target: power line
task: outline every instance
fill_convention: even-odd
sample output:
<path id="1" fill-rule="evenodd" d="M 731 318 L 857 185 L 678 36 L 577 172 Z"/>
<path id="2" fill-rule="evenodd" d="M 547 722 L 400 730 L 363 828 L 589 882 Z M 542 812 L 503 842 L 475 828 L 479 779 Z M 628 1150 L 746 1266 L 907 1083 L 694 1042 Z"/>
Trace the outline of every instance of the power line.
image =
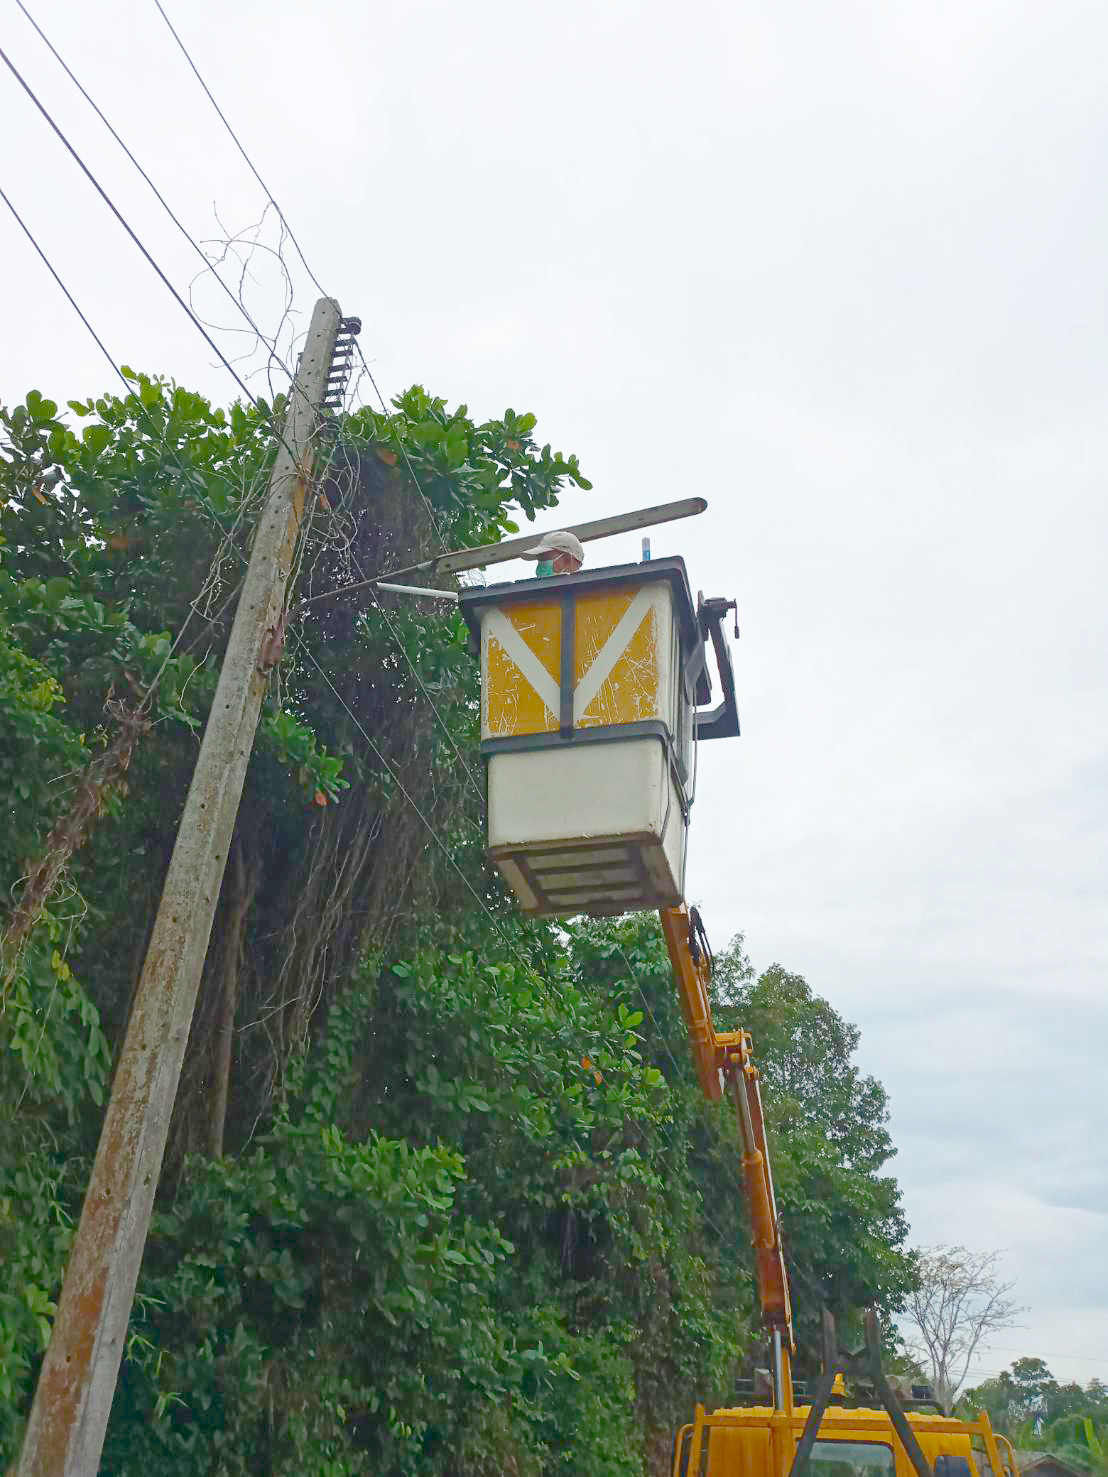
<path id="1" fill-rule="evenodd" d="M 177 31 L 170 20 L 160 0 L 154 0 L 155 5 L 188 64 L 245 162 L 277 213 L 283 227 L 287 232 L 311 280 L 322 295 L 327 295 L 307 260 L 297 238 L 280 206 L 235 132 Z M 426 509 L 443 551 L 447 548 L 442 526 L 414 470 L 406 447 L 401 443 L 401 454 L 409 474 Z M 369 367 L 359 343 L 354 341 L 363 369 L 379 399 L 384 413 L 388 414 L 387 404 Z"/>
<path id="2" fill-rule="evenodd" d="M 434 719 L 453 751 L 482 807 L 485 803 L 485 794 L 456 741 L 416 666 L 402 642 L 387 610 L 374 592 L 373 597 L 378 610 L 387 624 L 394 645 L 408 666 L 423 695 L 430 705 Z"/>
<path id="3" fill-rule="evenodd" d="M 246 307 L 219 275 L 202 249 L 179 219 L 154 182 L 116 130 L 65 61 L 21 0 L 16 0 L 16 4 L 67 75 L 107 129 L 153 193 L 175 226 L 219 284 L 227 296 L 243 315 L 258 339 L 268 347 L 271 356 L 291 379 L 292 373 L 276 352 L 275 346 L 270 346 Z"/>
<path id="4" fill-rule="evenodd" d="M 439 542 L 440 552 L 447 552 L 447 545 L 442 526 L 427 495 L 424 490 L 413 467 L 406 447 L 401 440 L 400 445 L 401 454 L 410 477 L 423 503 Z M 362 363 L 363 369 L 376 393 L 384 414 L 389 415 L 387 403 L 370 369 L 360 344 L 355 340 L 355 345 Z"/>
<path id="5" fill-rule="evenodd" d="M 0 56 L 81 169 L 124 228 L 158 276 L 238 385 L 249 402 L 261 414 L 265 414 L 254 396 L 193 311 L 181 296 L 121 213 L 5 52 L 0 48 Z M 271 429 L 279 443 L 289 450 L 283 431 L 276 421 L 271 421 Z M 228 536 L 218 520 L 212 518 L 225 540 Z M 242 560 L 242 555 L 231 542 L 231 546 Z M 244 510 L 240 509 L 236 525 L 241 519 Z M 111 361 L 122 379 L 121 369 Z"/>
<path id="6" fill-rule="evenodd" d="M 129 396 L 133 395 L 133 387 L 60 276 L 38 241 L 5 192 L 0 188 L 0 195 L 27 238 L 120 380 Z M 168 664 L 184 637 L 194 615 L 200 614 L 196 605 L 204 592 L 203 586 L 193 601 L 172 644 L 155 676 L 143 694 L 140 703 L 140 708 L 146 705 L 157 688 Z M 214 568 L 226 548 L 230 548 L 242 559 L 241 553 L 234 544 L 234 535 L 242 516 L 242 510 L 231 530 L 226 530 L 212 517 L 222 538 L 213 555 L 205 581 L 206 586 Z M 163 441 L 161 450 L 180 473 L 186 470 Z M 151 430 L 156 430 L 148 409 L 139 399 L 138 405 Z"/>
<path id="7" fill-rule="evenodd" d="M 451 867 L 456 871 L 465 886 L 517 961 L 529 972 L 534 973 L 534 965 L 525 961 L 517 951 L 515 943 L 503 929 L 500 923 L 453 856 L 433 825 L 423 813 L 416 800 L 404 785 L 396 769 L 384 754 L 344 699 L 307 643 L 301 640 L 300 646 L 379 761 L 387 771 L 400 792 Z"/>
<path id="8" fill-rule="evenodd" d="M 260 409 L 258 402 L 192 310 L 181 296 L 63 132 L 5 52 L 0 47 L 0 58 L 9 69 L 85 175 L 131 238 L 151 267 L 238 385 L 255 409 Z"/>
<path id="9" fill-rule="evenodd" d="M 117 218 L 153 269 L 200 332 L 250 402 L 257 408 L 257 401 L 191 309 L 180 295 L 62 131 L 6 54 L 0 48 L 0 56 L 87 177 Z M 21 0 L 15 0 L 26 18 L 51 52 L 143 178 L 175 225 L 216 278 L 222 288 L 240 310 L 261 341 L 267 342 L 243 303 L 235 296 L 214 270 L 204 253 L 175 214 L 153 181 L 38 25 Z M 308 263 L 303 251 L 284 214 L 213 95 L 159 0 L 153 1 L 186 60 L 238 150 L 277 213 L 311 279 L 322 295 L 327 295 Z M 312 662 L 361 732 L 373 751 L 388 770 L 403 796 L 412 806 L 420 820 L 488 917 L 511 951 L 515 954 L 515 945 L 503 931 L 485 901 L 481 898 L 405 787 L 394 769 L 343 700 L 312 652 L 305 647 Z M 483 799 L 480 789 L 422 678 L 404 647 L 387 612 L 378 599 L 377 606 L 389 627 L 394 643 L 406 661 L 423 694 L 430 704 L 434 717 L 449 741 L 479 799 Z M 130 387 L 118 366 L 83 314 L 5 194 L 4 199 L 75 310 L 129 391 Z M 428 514 L 442 548 L 447 547 L 442 527 L 413 467 L 406 447 L 401 444 L 401 451 L 407 470 Z M 646 996 L 621 947 L 619 951 L 630 973 L 645 1007 L 675 1069 L 679 1070 L 677 1062 L 665 1038 L 659 1030 Z M 380 401 L 384 414 L 388 414 L 387 404 L 365 359 L 361 346 L 356 344 L 364 370 Z M 192 614 L 192 608 L 173 646 L 174 651 L 183 637 Z M 271 354 L 288 374 L 287 367 L 272 348 Z M 705 1218 L 721 1238 L 722 1233 L 705 1213 Z M 670 1150 L 675 1153 L 672 1143 L 662 1131 Z M 534 973 L 534 965 L 528 965 L 528 971 Z M 149 692 L 157 683 L 156 679 Z M 522 962 L 517 954 L 517 962 Z"/>
<path id="10" fill-rule="evenodd" d="M 311 269 L 295 235 L 292 231 L 282 211 L 216 100 L 159 0 L 154 0 L 156 7 L 202 88 L 247 165 L 269 200 L 273 205 L 309 276 L 322 296 L 328 296 Z"/>
<path id="11" fill-rule="evenodd" d="M 1018 1349 L 995 1345 L 990 1343 L 985 1348 L 984 1352 L 1003 1352 L 1017 1354 L 1027 1357 L 1053 1358 L 1108 1365 L 1108 1355 L 1093 1356 L 1043 1351 L 1038 1355 L 1034 1356 L 1027 1355 L 1026 1349 Z"/>
<path id="12" fill-rule="evenodd" d="M 284 213 L 223 112 L 159 0 L 154 0 L 155 5 L 186 60 L 238 150 L 276 212 L 312 281 L 321 294 L 327 295 L 307 260 L 297 238 Z M 440 545 L 440 551 L 446 552 L 447 545 L 443 527 L 427 495 L 413 466 L 406 446 L 401 442 L 400 451 L 408 473 L 425 508 Z M 363 370 L 378 397 L 383 412 L 388 415 L 388 405 L 371 371 L 359 342 L 355 338 L 354 345 L 360 358 Z"/>
<path id="13" fill-rule="evenodd" d="M 28 226 L 4 191 L 0 188 L 0 195 L 18 224 L 76 313 L 78 317 L 130 394 L 133 388 L 125 378 L 119 365 L 104 343 L 56 270 Z"/>
<path id="14" fill-rule="evenodd" d="M 266 344 L 271 356 L 291 378 L 291 372 L 268 342 L 246 307 L 221 278 L 206 255 L 172 209 L 149 175 L 35 20 L 22 0 L 15 0 L 25 17 L 145 181 L 175 226 L 244 317 L 260 341 Z M 154 0 L 158 10 L 237 148 L 273 206 L 311 279 L 322 295 L 327 295 L 311 268 L 286 217 L 234 131 L 165 11 L 159 0 Z M 42 105 L 5 55 L 6 62 L 86 174 L 197 326 L 253 404 L 258 403 L 204 330 L 198 318 L 180 297 Z M 442 549 L 447 549 L 442 526 L 411 462 L 407 448 L 401 445 L 401 453 L 410 477 L 425 507 Z M 387 404 L 366 360 L 360 345 L 354 340 L 363 368 L 380 401 L 383 411 L 388 414 Z"/>
<path id="15" fill-rule="evenodd" d="M 186 60 L 227 131 L 248 166 L 269 200 L 276 210 L 283 226 L 296 249 L 304 266 L 316 287 L 322 294 L 326 295 L 322 286 L 311 269 L 295 235 L 288 223 L 287 219 L 266 183 L 260 174 L 219 105 L 195 63 L 192 57 L 169 18 L 160 0 L 153 0 L 156 6 Z M 467 763 L 440 715 L 437 707 L 419 673 L 399 638 L 387 611 L 381 604 L 375 594 L 374 598 L 378 608 L 388 625 L 396 646 L 407 663 L 421 690 L 430 704 L 436 721 L 444 732 L 476 793 L 483 803 L 484 797 Z M 438 538 L 441 550 L 446 551 L 446 540 L 441 524 L 412 464 L 406 447 L 401 443 L 401 453 L 407 470 L 414 486 L 423 503 L 428 515 L 432 526 Z M 380 401 L 383 411 L 388 414 L 387 404 L 366 360 L 360 344 L 355 339 L 353 344 L 356 348 L 364 370 Z M 119 138 L 98 108 L 96 110 L 104 123 L 112 131 L 113 135 L 125 150 L 150 185 L 154 188 L 152 183 Z M 95 105 L 81 87 L 82 93 L 95 109 Z M 16 1 L 27 15 L 26 10 L 21 0 Z M 172 217 L 178 225 L 176 217 Z M 159 193 L 158 198 L 162 199 Z M 36 30 L 40 29 L 36 25 Z M 51 44 L 47 40 L 47 45 Z M 58 57 L 59 62 L 62 58 Z M 76 84 L 76 78 L 73 79 Z"/>
<path id="16" fill-rule="evenodd" d="M 621 945 L 617 943 L 617 950 L 637 990 L 644 1007 L 659 1040 L 663 1046 L 676 1072 L 680 1075 L 680 1067 L 675 1056 L 659 1026 L 651 1006 L 635 971 Z"/>

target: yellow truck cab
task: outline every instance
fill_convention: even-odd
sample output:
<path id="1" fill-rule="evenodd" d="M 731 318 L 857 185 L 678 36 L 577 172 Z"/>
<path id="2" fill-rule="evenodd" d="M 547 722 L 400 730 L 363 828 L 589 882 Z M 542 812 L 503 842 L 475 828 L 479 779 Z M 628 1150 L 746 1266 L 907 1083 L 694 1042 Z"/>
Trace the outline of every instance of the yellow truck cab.
<path id="1" fill-rule="evenodd" d="M 810 1407 L 805 1405 L 786 1412 L 767 1407 L 725 1408 L 708 1413 L 698 1405 L 694 1422 L 681 1428 L 676 1439 L 673 1477 L 789 1477 Z M 796 1477 L 917 1477 L 911 1460 L 884 1409 L 828 1406 L 804 1470 Z M 974 1422 L 911 1410 L 905 1416 L 934 1477 L 1020 1477 L 1010 1442 L 994 1433 L 984 1411 Z"/>

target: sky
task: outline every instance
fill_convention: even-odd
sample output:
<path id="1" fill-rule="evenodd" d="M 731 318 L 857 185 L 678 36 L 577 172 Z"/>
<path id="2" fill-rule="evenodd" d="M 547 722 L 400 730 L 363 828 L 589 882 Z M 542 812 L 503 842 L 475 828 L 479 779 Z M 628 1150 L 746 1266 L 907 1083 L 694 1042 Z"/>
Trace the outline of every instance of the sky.
<path id="1" fill-rule="evenodd" d="M 563 500 L 565 522 L 702 494 L 708 513 L 652 532 L 653 555 L 683 554 L 694 590 L 737 598 L 742 635 L 735 654 L 743 737 L 703 747 L 688 883 L 717 946 L 741 931 L 757 968 L 781 961 L 861 1028 L 860 1064 L 885 1084 L 912 1242 L 997 1250 L 1025 1314 L 980 1355 L 978 1375 L 1041 1354 L 1060 1378 L 1108 1377 L 1108 1184 L 1103 1127 L 1108 1109 L 1108 699 L 1106 661 L 1108 159 L 1108 8 L 1075 0 L 930 0 L 926 3 L 568 0 L 532 7 L 500 0 L 379 6 L 165 0 L 166 9 L 328 293 L 364 321 L 360 344 L 386 397 L 415 382 L 484 418 L 511 407 L 536 413 L 540 440 L 577 455 L 594 488 Z M 25 3 L 198 242 L 224 241 L 261 220 L 266 199 L 150 0 Z M 0 68 L 1 184 L 117 362 L 165 373 L 224 402 L 238 389 L 8 71 Z M 236 314 L 105 131 L 11 0 L 0 0 L 0 43 L 178 290 L 189 296 L 254 392 L 266 393 L 264 368 Z M 110 389 L 114 374 L 1 203 L 0 400 L 17 401 L 32 386 L 60 401 Z M 249 262 L 244 297 L 267 332 L 283 320 L 285 276 L 264 249 Z M 307 327 L 317 288 L 289 246 L 292 304 L 281 352 Z M 604 563 L 638 557 L 635 536 L 605 546 Z M 272 211 L 259 240 L 278 244 Z"/>

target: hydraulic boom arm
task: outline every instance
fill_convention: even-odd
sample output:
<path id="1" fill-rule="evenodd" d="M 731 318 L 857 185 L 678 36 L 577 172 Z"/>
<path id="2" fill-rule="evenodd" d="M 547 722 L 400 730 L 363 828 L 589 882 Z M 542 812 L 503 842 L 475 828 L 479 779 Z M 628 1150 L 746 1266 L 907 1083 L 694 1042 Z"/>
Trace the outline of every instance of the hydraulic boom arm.
<path id="1" fill-rule="evenodd" d="M 795 1347 L 790 1291 L 779 1227 L 759 1087 L 760 1074 L 752 1059 L 750 1035 L 745 1031 L 717 1032 L 714 1026 L 708 992 L 712 964 L 696 911 L 683 905 L 660 910 L 661 921 L 685 1017 L 699 1083 L 707 1099 L 720 1100 L 726 1090 L 734 1102 L 742 1151 L 741 1161 L 752 1228 L 759 1298 L 763 1322 L 773 1332 L 776 1397 L 779 1408 L 792 1409 L 791 1357 Z"/>

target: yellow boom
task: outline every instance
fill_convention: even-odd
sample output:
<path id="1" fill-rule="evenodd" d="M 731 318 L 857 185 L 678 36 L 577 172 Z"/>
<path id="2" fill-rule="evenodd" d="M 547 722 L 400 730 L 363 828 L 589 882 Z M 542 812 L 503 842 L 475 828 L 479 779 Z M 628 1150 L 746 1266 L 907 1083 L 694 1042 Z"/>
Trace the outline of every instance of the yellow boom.
<path id="1" fill-rule="evenodd" d="M 742 1152 L 741 1159 L 755 1255 L 757 1285 L 763 1323 L 773 1332 L 777 1408 L 792 1411 L 791 1359 L 796 1349 L 790 1292 L 780 1233 L 759 1087 L 760 1073 L 753 1061 L 751 1037 L 746 1031 L 720 1032 L 715 1029 L 708 995 L 710 956 L 699 935 L 699 918 L 683 904 L 660 910 L 661 922 L 687 1026 L 698 1079 L 706 1098 L 716 1101 L 727 1092 L 734 1103 Z"/>

